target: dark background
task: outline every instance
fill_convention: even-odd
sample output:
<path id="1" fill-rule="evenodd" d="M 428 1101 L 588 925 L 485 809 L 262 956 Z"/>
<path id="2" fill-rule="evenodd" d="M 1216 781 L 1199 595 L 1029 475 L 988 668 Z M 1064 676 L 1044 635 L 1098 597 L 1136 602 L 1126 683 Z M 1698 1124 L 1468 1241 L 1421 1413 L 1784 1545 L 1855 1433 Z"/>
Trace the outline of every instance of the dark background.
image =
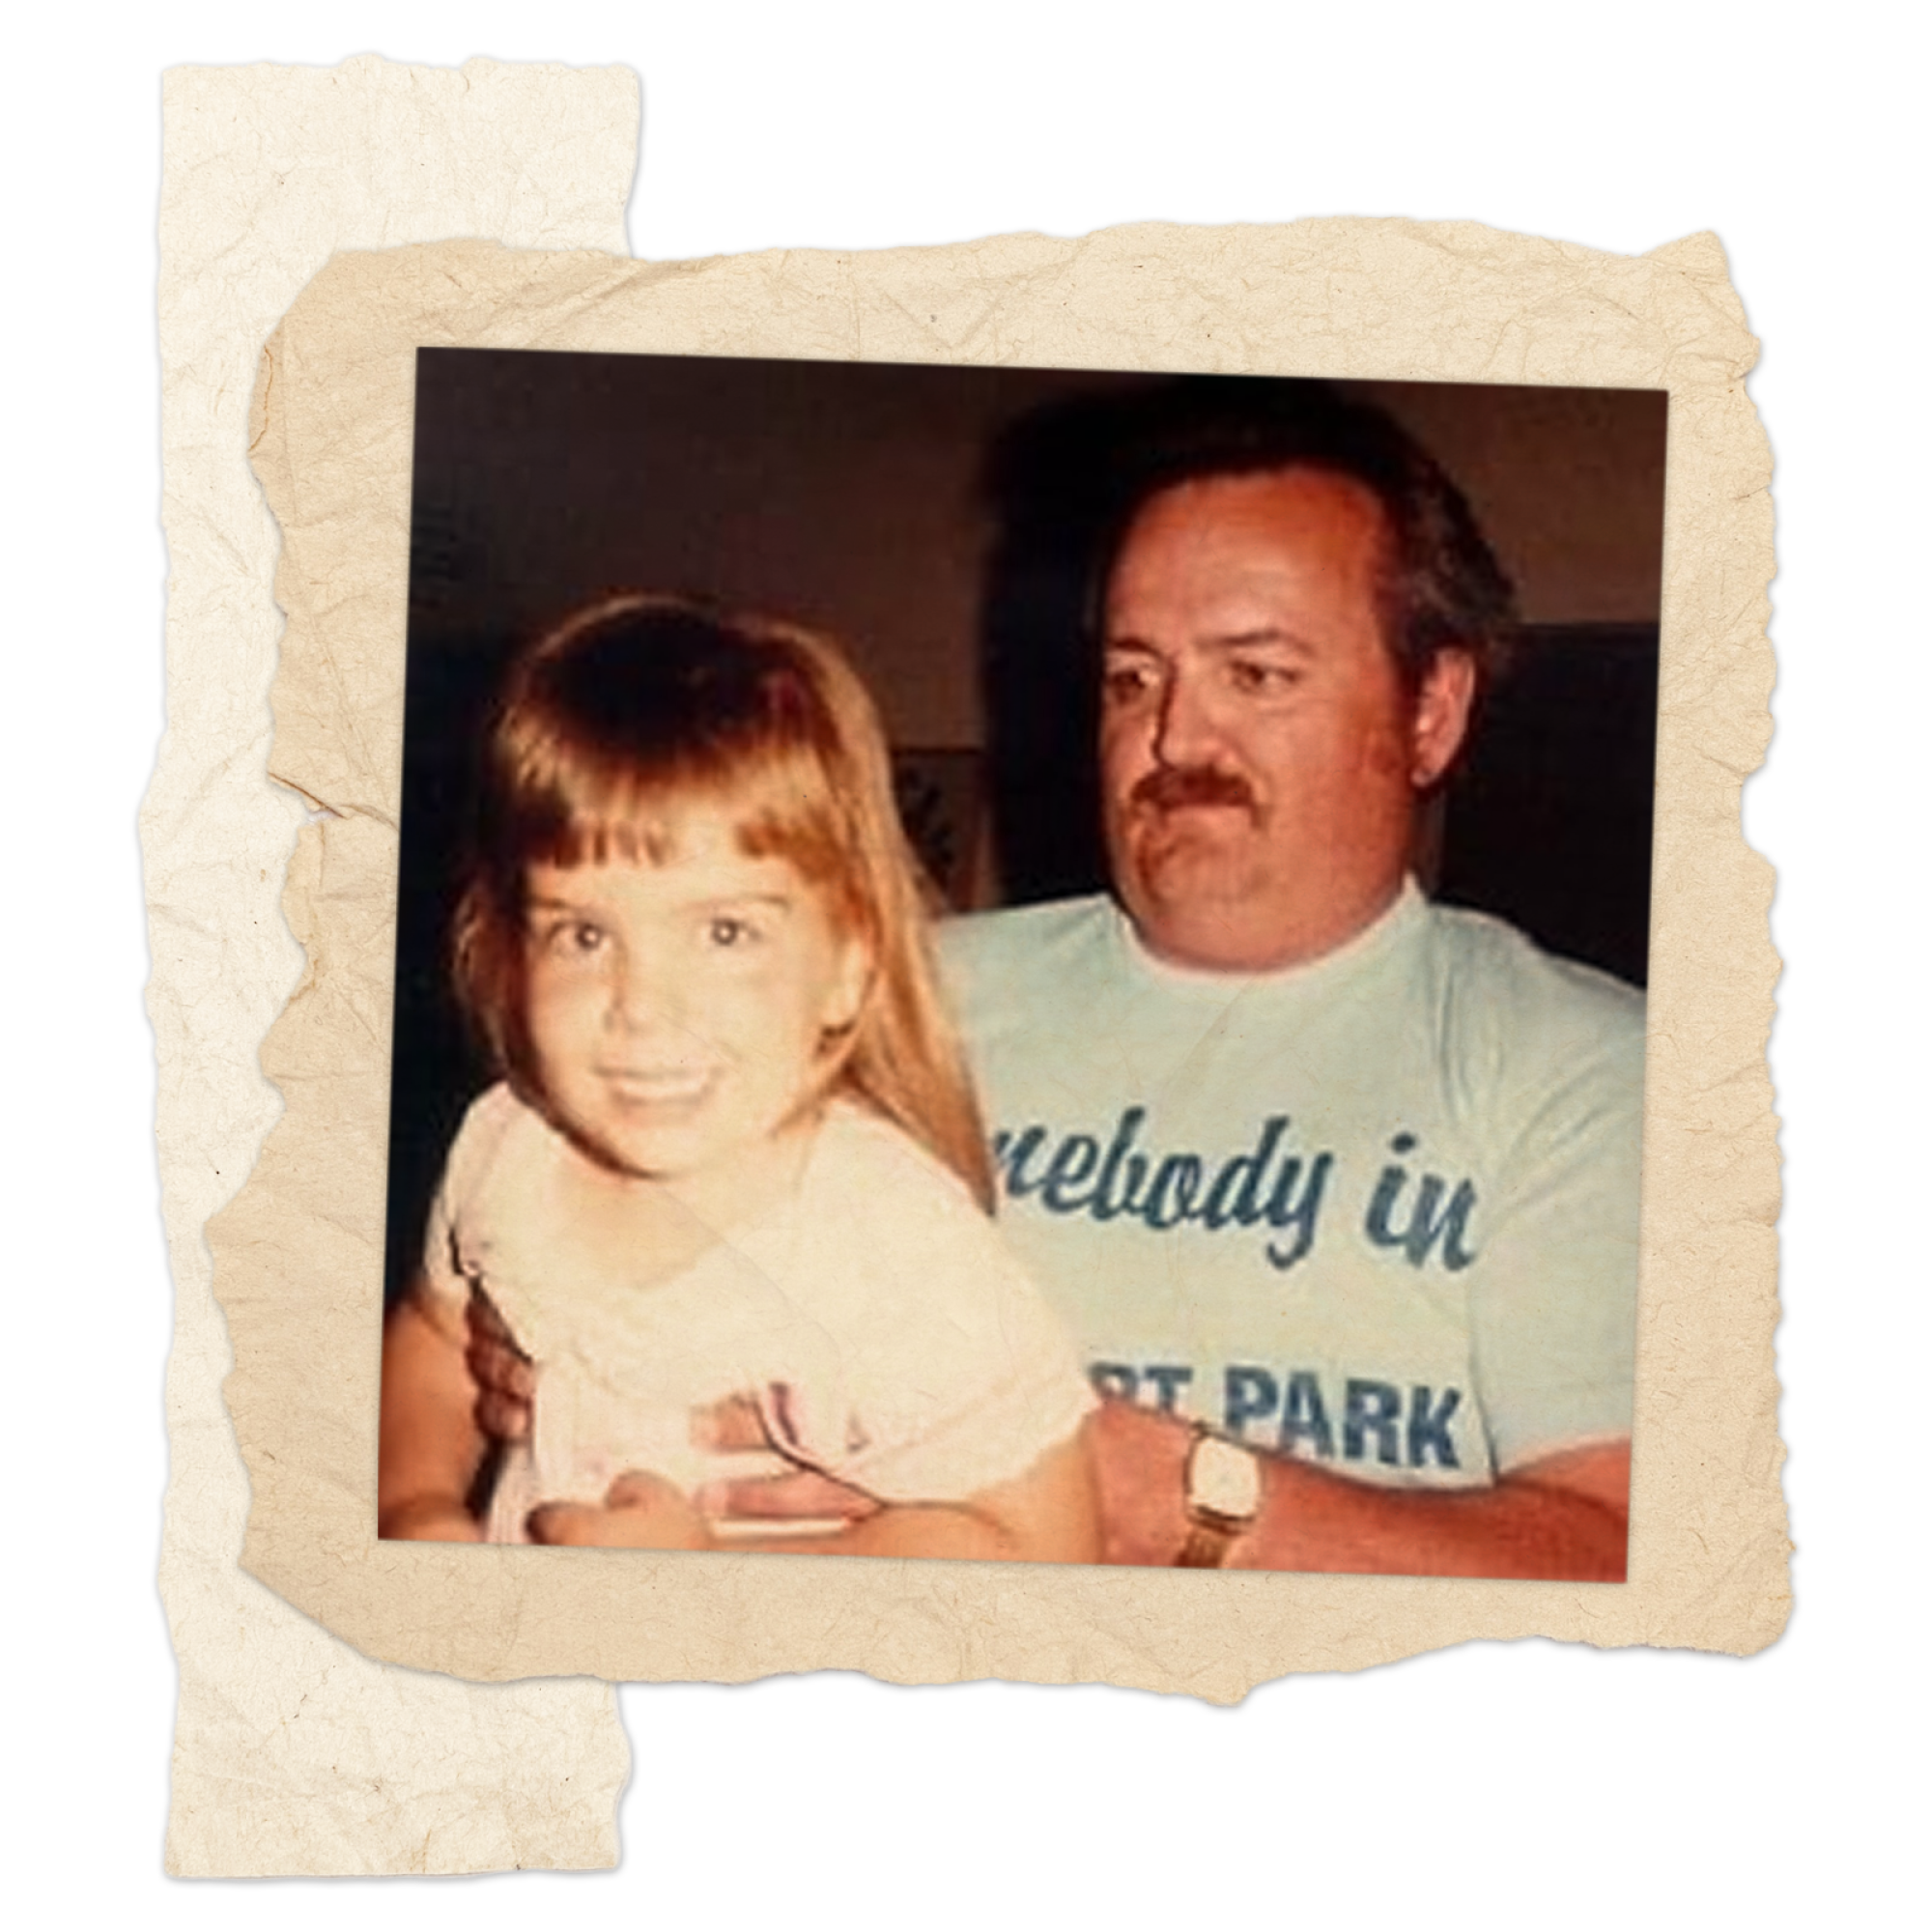
<path id="1" fill-rule="evenodd" d="M 1802 99 L 1791 72 L 1661 55 L 1642 34 L 1520 86 L 1471 47 L 1415 45 L 1398 72 L 1381 45 L 1368 92 L 1324 49 L 1316 73 L 1170 45 L 1058 63 L 997 42 L 951 60 L 951 92 L 920 71 L 893 107 L 873 82 L 814 71 L 795 46 L 732 47 L 732 115 L 713 140 L 649 78 L 633 252 L 658 258 L 777 245 L 880 247 L 1032 228 L 1075 235 L 1120 220 L 1275 220 L 1343 210 L 1474 219 L 1631 254 L 1712 225 L 1765 350 L 1749 387 L 1777 454 L 1777 737 L 1742 797 L 1744 833 L 1780 867 L 1773 929 L 1786 963 L 1772 1046 L 1786 1159 L 1779 1373 L 1800 1604 L 1782 1642 L 1753 1660 L 1485 1643 L 1355 1676 L 1287 1678 L 1233 1713 L 1119 1690 L 970 1685 L 901 1690 L 821 1676 L 743 1688 L 625 1687 L 637 1769 L 624 1806 L 624 1869 L 590 1883 L 651 1908 L 674 1880 L 851 1894 L 895 1846 L 929 1852 L 947 1804 L 974 1850 L 940 1859 L 965 1898 L 1033 1861 L 1077 1886 L 1082 1908 L 1130 1912 L 1166 1878 L 1263 1912 L 1309 1903 L 1312 1871 L 1369 1889 L 1385 1912 L 1509 1891 L 1639 1910 L 1666 1871 L 1675 1896 L 1729 1901 L 1833 1829 L 1820 1799 L 1876 1757 L 1858 1726 L 1889 1703 L 1895 1536 L 1863 1534 L 1875 1434 L 1833 1428 L 1833 1390 L 1868 1388 L 1869 1320 L 1833 1324 L 1848 1281 L 1895 1280 L 1896 1263 L 1872 1251 L 1885 1215 L 1844 1219 L 1865 1178 L 1832 1164 L 1890 1003 L 1841 986 L 1827 1036 L 1819 1016 L 1874 800 L 1889 826 L 1916 823 L 1872 707 L 1897 623 L 1892 572 L 1858 570 L 1861 457 L 1896 402 L 1861 402 L 1880 267 L 1834 275 L 1861 185 L 1831 142 L 1788 137 Z M 152 1575 L 166 1455 L 156 1402 L 172 1293 L 155 1204 L 152 1037 L 140 1001 L 148 962 L 132 821 L 163 723 L 158 642 L 166 555 L 155 525 L 153 230 L 160 70 L 179 60 L 333 62 L 366 45 L 399 60 L 460 63 L 474 46 L 384 24 L 318 40 L 293 27 L 170 34 L 156 54 L 91 47 L 80 140 L 105 170 L 80 187 L 91 279 L 59 340 L 76 370 L 53 474 L 128 545 L 75 540 L 75 579 L 130 593 L 142 639 L 108 659 L 61 647 L 52 670 L 97 720 L 112 779 L 84 802 L 117 870 L 110 950 L 71 976 L 105 995 L 88 1032 L 101 1084 L 53 1100 L 47 1130 L 85 1135 L 109 1181 L 93 1208 L 127 1313 L 105 1326 L 88 1395 L 109 1422 L 81 1445 L 87 1496 L 138 1499 L 76 1548 L 61 1621 L 20 1607 L 66 1671 L 32 1789 L 76 1842 L 61 1890 L 180 1889 L 156 1885 L 175 1676 Z M 497 58 L 628 60 L 650 78 L 663 49 L 558 28 L 494 39 Z M 1339 1854 L 1338 1833 L 1370 1819 L 1399 1833 L 1401 1871 Z M 864 1790 L 867 1813 L 799 1800 L 783 1770 L 807 1747 L 834 1795 Z M 260 1914 L 257 1889 L 198 1886 L 196 1911 Z M 527 1873 L 486 1881 L 576 1901 L 580 1879 Z M 1806 99 L 1844 81 L 1824 50 L 1806 61 Z M 71 253 L 59 200 L 24 212 Z M 379 1897 L 280 1888 L 277 1896 L 368 1907 Z M 1852 1830 L 1836 1850 L 1861 1865 L 1873 1833 Z M 98 1092 L 117 1098 L 102 1135 Z"/>

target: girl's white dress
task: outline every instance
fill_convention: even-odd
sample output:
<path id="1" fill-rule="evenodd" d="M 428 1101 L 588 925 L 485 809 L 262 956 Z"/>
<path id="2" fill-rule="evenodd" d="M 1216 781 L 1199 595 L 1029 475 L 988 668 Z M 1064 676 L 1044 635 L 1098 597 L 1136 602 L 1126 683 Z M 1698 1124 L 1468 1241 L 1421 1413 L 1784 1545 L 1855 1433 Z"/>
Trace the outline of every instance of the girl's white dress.
<path id="1" fill-rule="evenodd" d="M 689 1492 L 710 1479 L 808 1465 L 889 1502 L 955 1502 L 1026 1471 L 1044 1451 L 1069 1438 L 1094 1401 L 1065 1330 L 960 1181 L 892 1124 L 849 1103 L 834 1103 L 815 1132 L 796 1192 L 750 1229 L 720 1238 L 683 1272 L 654 1285 L 599 1262 L 573 1236 L 561 1185 L 582 1155 L 506 1087 L 495 1087 L 473 1103 L 453 1145 L 429 1227 L 423 1292 L 440 1313 L 461 1322 L 472 1293 L 486 1294 L 538 1370 L 532 1442 L 508 1457 L 489 1515 L 491 1541 L 525 1542 L 524 1519 L 538 1501 L 598 1502 L 624 1470 L 651 1470 Z M 741 1394 L 756 1401 L 781 1456 L 716 1455 L 693 1443 L 692 1413 Z"/>

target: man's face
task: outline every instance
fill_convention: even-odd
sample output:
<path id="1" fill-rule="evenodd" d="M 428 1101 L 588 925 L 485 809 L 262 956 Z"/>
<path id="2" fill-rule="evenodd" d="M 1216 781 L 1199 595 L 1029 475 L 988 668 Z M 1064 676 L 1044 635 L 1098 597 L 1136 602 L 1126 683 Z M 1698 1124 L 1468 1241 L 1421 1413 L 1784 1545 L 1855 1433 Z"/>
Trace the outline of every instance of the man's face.
<path id="1" fill-rule="evenodd" d="M 1376 595 L 1386 527 L 1379 504 L 1362 485 L 1319 470 L 1293 469 L 1190 481 L 1151 498 L 1131 526 L 1110 581 L 1106 611 L 1100 743 L 1105 827 L 1115 884 L 1151 950 L 1179 963 L 1223 971 L 1257 972 L 1321 956 L 1367 926 L 1395 897 L 1408 858 L 1416 788 L 1438 777 L 1462 742 L 1473 681 L 1468 658 L 1442 655 L 1411 703 L 1381 635 Z"/>

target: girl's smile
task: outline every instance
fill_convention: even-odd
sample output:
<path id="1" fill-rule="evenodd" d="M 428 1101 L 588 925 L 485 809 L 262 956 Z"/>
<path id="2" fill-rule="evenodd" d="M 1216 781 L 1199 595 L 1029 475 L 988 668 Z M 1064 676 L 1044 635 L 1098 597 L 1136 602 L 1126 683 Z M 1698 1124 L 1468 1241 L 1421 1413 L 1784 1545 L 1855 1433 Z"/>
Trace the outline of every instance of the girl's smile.
<path id="1" fill-rule="evenodd" d="M 708 1095 L 716 1082 L 711 1071 L 675 1068 L 659 1071 L 616 1067 L 599 1069 L 620 1102 L 638 1107 L 693 1107 Z"/>
<path id="2" fill-rule="evenodd" d="M 738 846 L 734 821 L 723 807 L 697 804 L 679 814 L 670 852 L 664 860 L 532 867 L 528 873 L 527 982 L 529 1038 L 553 1118 L 607 1165 L 633 1176 L 677 1180 L 727 1165 L 788 1129 L 824 1084 L 828 1037 L 854 1023 L 865 995 L 868 965 L 862 949 L 837 932 L 820 896 L 783 858 L 748 856 Z"/>

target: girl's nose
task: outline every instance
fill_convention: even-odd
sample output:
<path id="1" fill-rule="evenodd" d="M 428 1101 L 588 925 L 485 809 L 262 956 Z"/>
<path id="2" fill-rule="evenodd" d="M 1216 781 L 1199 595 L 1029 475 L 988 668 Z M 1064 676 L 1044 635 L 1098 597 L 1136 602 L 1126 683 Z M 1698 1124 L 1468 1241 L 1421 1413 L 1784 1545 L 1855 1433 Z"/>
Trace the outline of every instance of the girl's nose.
<path id="1" fill-rule="evenodd" d="M 622 960 L 611 978 L 609 1016 L 612 1025 L 632 1033 L 645 1033 L 661 1028 L 683 1031 L 689 1018 L 688 1001 L 676 976 L 652 963 L 633 956 Z"/>

